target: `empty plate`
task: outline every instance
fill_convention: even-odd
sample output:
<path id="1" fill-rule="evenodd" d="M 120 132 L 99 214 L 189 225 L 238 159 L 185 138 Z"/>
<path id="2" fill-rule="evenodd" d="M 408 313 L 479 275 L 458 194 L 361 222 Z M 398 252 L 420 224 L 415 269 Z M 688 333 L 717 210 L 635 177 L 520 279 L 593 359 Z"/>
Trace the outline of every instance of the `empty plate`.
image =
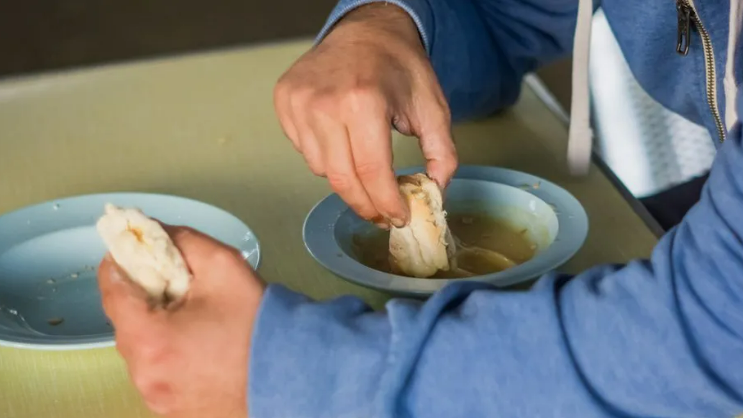
<path id="1" fill-rule="evenodd" d="M 240 220 L 226 211 L 204 203 L 175 196 L 133 193 L 113 193 L 81 196 L 56 200 L 28 207 L 0 216 L 0 345 L 44 349 L 80 349 L 114 345 L 113 330 L 102 310 L 96 279 L 96 268 L 107 251 L 95 228 L 96 221 L 103 213 L 104 204 L 109 202 L 119 206 L 140 208 L 148 215 L 170 224 L 190 226 L 240 250 L 245 259 L 256 269 L 260 260 L 260 245 L 253 232 Z"/>

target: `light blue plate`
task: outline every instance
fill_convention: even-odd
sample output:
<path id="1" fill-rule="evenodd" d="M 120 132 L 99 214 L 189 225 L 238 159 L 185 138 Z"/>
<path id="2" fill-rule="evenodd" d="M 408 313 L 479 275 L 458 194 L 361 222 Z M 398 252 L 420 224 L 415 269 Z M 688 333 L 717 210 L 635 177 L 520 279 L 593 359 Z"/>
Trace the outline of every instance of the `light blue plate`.
<path id="1" fill-rule="evenodd" d="M 581 204 L 569 193 L 555 184 L 532 175 L 502 168 L 479 166 L 461 166 L 446 191 L 445 209 L 450 212 L 478 212 L 505 219 L 516 226 L 526 228 L 529 236 L 537 245 L 537 253 L 530 261 L 501 272 L 469 278 L 465 280 L 485 282 L 502 287 L 530 280 L 557 268 L 571 258 L 582 247 L 588 232 L 588 218 Z M 336 194 L 332 194 L 317 204 L 311 211 L 305 221 L 303 235 L 306 248 L 319 263 L 335 274 L 357 284 L 401 295 L 418 297 L 430 295 L 453 281 L 466 279 L 417 279 L 381 272 L 368 267 L 359 262 L 354 250 L 353 240 L 355 236 L 374 233 L 376 227 L 356 216 Z M 421 167 L 399 170 L 398 174 L 409 174 L 423 171 Z"/>
<path id="2" fill-rule="evenodd" d="M 105 203 L 138 207 L 148 214 L 166 223 L 193 227 L 225 243 L 238 248 L 249 263 L 256 269 L 260 261 L 260 248 L 258 240 L 250 229 L 236 217 L 218 208 L 201 202 L 174 196 L 132 193 L 90 195 L 61 199 L 28 207 L 0 216 L 0 345 L 42 349 L 82 349 L 114 345 L 112 328 L 102 310 L 96 279 L 96 269 L 106 250 L 95 229 L 95 223 L 102 214 Z"/>

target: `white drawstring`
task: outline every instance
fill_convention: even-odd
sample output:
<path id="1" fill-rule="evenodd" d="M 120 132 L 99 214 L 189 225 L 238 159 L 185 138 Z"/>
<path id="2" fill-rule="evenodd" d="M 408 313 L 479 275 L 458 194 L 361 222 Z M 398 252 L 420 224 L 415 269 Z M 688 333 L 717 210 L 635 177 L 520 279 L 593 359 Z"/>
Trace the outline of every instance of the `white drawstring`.
<path id="1" fill-rule="evenodd" d="M 593 131 L 590 123 L 590 95 L 588 74 L 589 70 L 590 42 L 593 11 L 593 0 L 580 0 L 579 4 L 573 49 L 571 110 L 569 127 L 568 150 L 567 158 L 570 171 L 573 175 L 586 175 L 590 166 L 593 137 Z"/>
<path id="2" fill-rule="evenodd" d="M 740 35 L 743 16 L 743 7 L 741 7 L 741 0 L 730 0 L 729 32 L 725 73 L 723 83 L 725 95 L 725 122 L 727 129 L 731 129 L 738 119 L 736 108 L 737 84 L 735 76 L 735 54 Z"/>

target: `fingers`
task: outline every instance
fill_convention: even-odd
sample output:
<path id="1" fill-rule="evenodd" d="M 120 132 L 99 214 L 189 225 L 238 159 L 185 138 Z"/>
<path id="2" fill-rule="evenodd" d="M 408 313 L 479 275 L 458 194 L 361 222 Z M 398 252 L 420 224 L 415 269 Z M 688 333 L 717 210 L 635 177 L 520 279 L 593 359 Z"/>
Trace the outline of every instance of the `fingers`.
<path id="1" fill-rule="evenodd" d="M 448 106 L 441 94 L 435 94 L 430 99 L 420 101 L 416 110 L 420 147 L 426 160 L 427 173 L 442 188 L 446 187 L 454 174 L 458 165 L 458 158 L 451 131 L 451 121 Z"/>
<path id="2" fill-rule="evenodd" d="M 209 274 L 219 267 L 215 263 L 215 259 L 220 260 L 229 258 L 240 262 L 237 264 L 248 265 L 235 248 L 228 246 L 201 232 L 189 227 L 164 225 L 164 228 L 180 251 L 184 258 L 195 279 Z"/>
<path id="3" fill-rule="evenodd" d="M 238 250 L 192 228 L 180 226 L 165 226 L 166 230 L 182 254 L 186 263 L 193 274 L 190 295 L 186 303 L 192 304 L 214 298 L 220 298 L 243 291 L 255 292 L 264 288 L 264 283 Z M 227 302 L 223 298 L 221 302 Z"/>
<path id="4" fill-rule="evenodd" d="M 299 140 L 298 132 L 293 120 L 294 119 L 290 100 L 289 85 L 283 80 L 279 80 L 274 90 L 274 103 L 275 111 L 278 117 L 281 127 L 285 134 L 291 141 L 294 147 L 298 152 L 302 152 L 301 144 Z"/>
<path id="5" fill-rule="evenodd" d="M 140 287 L 133 283 L 110 256 L 106 255 L 99 266 L 98 273 L 98 283 L 101 294 L 102 304 L 107 317 L 113 322 L 118 333 L 122 324 L 141 323 L 150 317 L 150 306 L 146 292 Z"/>
<path id="6" fill-rule="evenodd" d="M 333 190 L 360 216 L 381 225 L 405 226 L 409 219 L 409 210 L 399 191 L 392 163 L 391 122 L 393 115 L 404 131 L 409 131 L 420 138 L 420 145 L 427 162 L 427 173 L 443 188 L 448 184 L 457 166 L 457 156 L 452 139 L 448 107 L 431 68 L 427 67 L 416 73 L 420 78 L 411 85 L 408 78 L 393 77 L 393 73 L 387 74 L 391 79 L 381 78 L 375 73 L 350 83 L 325 85 L 321 79 L 313 79 L 315 72 L 309 71 L 316 62 L 307 58 L 307 62 L 295 64 L 296 69 L 280 81 L 275 90 L 275 104 L 283 129 L 301 153 L 314 174 L 327 177 Z M 389 90 L 382 81 L 389 81 Z"/>
<path id="7" fill-rule="evenodd" d="M 361 90 L 348 95 L 342 100 L 333 97 L 307 96 L 297 93 L 292 100 L 292 113 L 294 125 L 297 129 L 301 151 L 312 172 L 318 175 L 327 177 L 332 189 L 362 218 L 373 221 L 384 228 L 390 223 L 399 226 L 405 225 L 409 217 L 408 209 L 399 193 L 395 175 L 392 168 L 391 138 L 389 117 L 384 97 L 373 91 Z"/>
<path id="8" fill-rule="evenodd" d="M 409 210 L 400 193 L 392 164 L 393 162 L 390 125 L 386 110 L 382 101 L 362 100 L 357 111 L 352 106 L 348 114 L 350 142 L 356 173 L 363 187 L 366 191 L 377 212 L 397 227 L 403 227 L 409 220 Z"/>
<path id="9" fill-rule="evenodd" d="M 197 230 L 189 227 L 163 224 L 163 227 L 175 244 L 186 258 L 189 255 L 209 255 L 215 252 L 222 250 L 226 247 L 224 244 Z M 187 264 L 191 265 L 190 260 L 186 260 Z M 198 264 L 198 260 L 193 260 Z"/>
<path id="10" fill-rule="evenodd" d="M 317 137 L 308 118 L 308 115 L 300 110 L 298 110 L 294 113 L 295 117 L 295 126 L 297 126 L 301 152 L 311 172 L 317 176 L 326 177 L 326 170 L 322 150 Z"/>
<path id="11" fill-rule="evenodd" d="M 205 304 L 217 303 L 228 304 L 231 295 L 238 295 L 240 304 L 244 305 L 250 297 L 260 297 L 264 285 L 237 250 L 191 228 L 162 224 L 164 228 L 181 252 L 194 277 L 189 297 L 184 302 L 184 309 L 189 310 L 198 309 Z M 123 341 L 141 341 L 149 335 L 156 335 L 164 331 L 170 310 L 152 309 L 153 306 L 145 290 L 133 282 L 110 255 L 106 255 L 98 267 L 98 282 L 104 311 L 116 329 L 117 342 L 120 336 Z M 125 356 L 130 347 L 119 344 L 119 351 Z"/>
<path id="12" fill-rule="evenodd" d="M 321 144 L 326 175 L 333 190 L 361 217 L 365 219 L 375 219 L 379 214 L 356 172 L 355 162 L 348 132 L 345 125 L 337 122 L 327 115 L 317 114 L 313 121 L 314 128 L 318 136 L 324 138 Z"/>

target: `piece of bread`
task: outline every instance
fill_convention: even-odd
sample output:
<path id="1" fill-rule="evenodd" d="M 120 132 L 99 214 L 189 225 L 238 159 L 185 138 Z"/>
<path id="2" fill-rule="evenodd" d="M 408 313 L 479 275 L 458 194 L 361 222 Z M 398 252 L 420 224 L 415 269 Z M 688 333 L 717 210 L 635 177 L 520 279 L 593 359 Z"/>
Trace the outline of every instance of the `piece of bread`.
<path id="1" fill-rule="evenodd" d="M 190 285 L 191 275 L 182 255 L 167 233 L 158 222 L 150 218 L 136 208 L 120 208 L 108 203 L 105 207 L 105 213 L 97 223 L 97 229 L 115 262 L 126 272 L 130 279 L 142 287 L 156 304 L 166 304 L 180 300 L 187 292 Z"/>
<path id="2" fill-rule="evenodd" d="M 393 271 L 410 276 L 421 278 L 431 277 L 439 271 L 448 271 L 456 249 L 453 238 L 449 230 L 446 220 L 446 215 L 443 209 L 443 200 L 441 192 L 437 184 L 423 173 L 398 177 L 399 188 L 409 207 L 411 216 L 409 224 L 402 228 L 392 228 L 390 235 L 389 247 L 390 261 Z"/>

